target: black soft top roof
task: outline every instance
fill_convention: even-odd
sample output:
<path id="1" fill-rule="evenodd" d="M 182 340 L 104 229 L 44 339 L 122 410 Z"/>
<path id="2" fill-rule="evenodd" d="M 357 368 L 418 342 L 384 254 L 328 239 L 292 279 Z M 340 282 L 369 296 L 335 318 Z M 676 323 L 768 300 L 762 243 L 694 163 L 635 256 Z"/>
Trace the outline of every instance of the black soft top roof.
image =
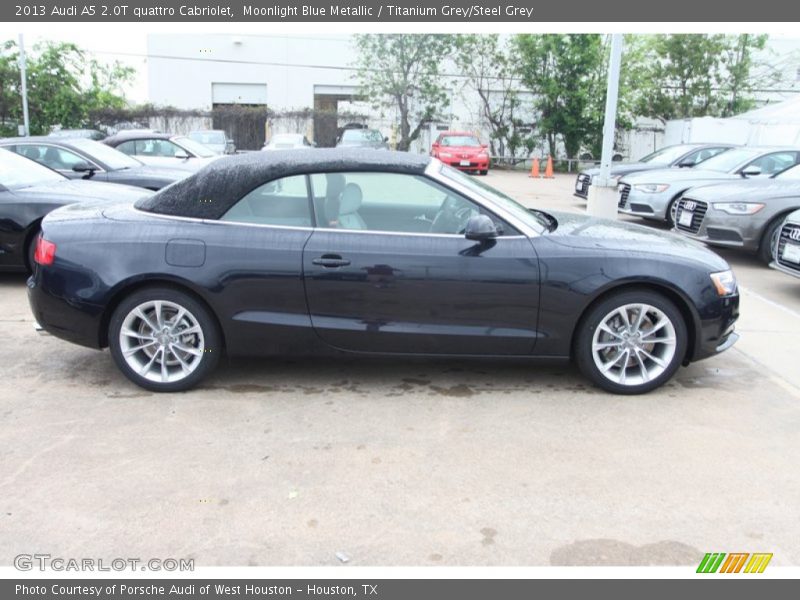
<path id="1" fill-rule="evenodd" d="M 211 219 L 217 219 L 246 194 L 266 182 L 288 176 L 315 173 L 351 171 L 382 171 L 415 174 L 422 174 L 430 161 L 430 157 L 402 152 L 366 149 L 302 149 L 266 152 L 254 152 L 220 158 L 192 175 L 169 186 L 152 196 L 142 199 L 136 203 L 136 207 L 145 211 L 169 215 Z"/>

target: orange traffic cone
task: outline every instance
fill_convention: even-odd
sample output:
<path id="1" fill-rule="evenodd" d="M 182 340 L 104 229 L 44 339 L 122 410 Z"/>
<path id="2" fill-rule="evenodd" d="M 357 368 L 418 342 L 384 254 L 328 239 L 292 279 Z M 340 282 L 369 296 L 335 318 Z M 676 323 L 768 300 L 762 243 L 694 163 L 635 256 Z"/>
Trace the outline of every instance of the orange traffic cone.
<path id="1" fill-rule="evenodd" d="M 531 171 L 528 177 L 535 178 L 540 178 L 540 171 L 539 160 L 536 158 L 532 158 L 532 164 Z"/>
<path id="2" fill-rule="evenodd" d="M 548 156 L 544 177 L 547 178 L 554 178 L 553 165 L 552 157 Z"/>

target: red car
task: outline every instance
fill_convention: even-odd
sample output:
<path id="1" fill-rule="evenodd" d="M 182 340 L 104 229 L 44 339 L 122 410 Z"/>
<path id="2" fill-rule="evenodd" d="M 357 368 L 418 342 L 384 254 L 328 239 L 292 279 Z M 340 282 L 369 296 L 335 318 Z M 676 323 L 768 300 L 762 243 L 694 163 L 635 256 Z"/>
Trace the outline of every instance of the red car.
<path id="1" fill-rule="evenodd" d="M 490 159 L 486 144 L 482 144 L 474 134 L 467 132 L 448 131 L 440 134 L 432 146 L 430 154 L 444 163 L 458 169 L 485 175 L 489 172 Z"/>

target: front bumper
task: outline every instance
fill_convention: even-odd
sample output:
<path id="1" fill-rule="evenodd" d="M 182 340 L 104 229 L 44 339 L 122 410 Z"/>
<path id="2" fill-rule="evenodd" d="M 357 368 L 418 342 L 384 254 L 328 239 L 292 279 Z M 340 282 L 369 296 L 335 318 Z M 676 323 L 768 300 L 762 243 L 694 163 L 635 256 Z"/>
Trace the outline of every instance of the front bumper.
<path id="1" fill-rule="evenodd" d="M 478 159 L 471 157 L 468 159 L 462 159 L 456 158 L 444 159 L 440 158 L 439 160 L 445 164 L 459 170 L 466 171 L 488 171 L 490 163 L 489 159 Z M 465 161 L 469 164 L 460 164 Z"/>
<path id="2" fill-rule="evenodd" d="M 648 193 L 637 191 L 632 185 L 621 183 L 618 186 L 618 211 L 622 213 L 650 219 L 661 220 L 666 220 L 666 216 L 667 208 L 673 197 L 672 190 L 669 188 L 663 192 L 655 193 Z M 627 194 L 624 193 L 626 185 L 628 187 Z"/>
<path id="3" fill-rule="evenodd" d="M 691 360 L 695 361 L 710 357 L 725 351 L 734 345 L 739 340 L 739 335 L 735 331 L 735 324 L 739 315 L 739 296 L 738 292 L 734 295 L 721 298 L 718 305 L 700 320 L 697 341 Z"/>
<path id="4" fill-rule="evenodd" d="M 765 216 L 759 213 L 755 215 L 731 215 L 723 211 L 714 209 L 712 204 L 683 197 L 678 201 L 676 213 L 677 218 L 673 231 L 679 233 L 684 236 L 714 246 L 736 248 L 754 251 L 758 250 L 764 228 L 770 220 L 769 215 Z M 683 221 L 684 207 L 688 204 L 693 205 L 692 216 Z"/>

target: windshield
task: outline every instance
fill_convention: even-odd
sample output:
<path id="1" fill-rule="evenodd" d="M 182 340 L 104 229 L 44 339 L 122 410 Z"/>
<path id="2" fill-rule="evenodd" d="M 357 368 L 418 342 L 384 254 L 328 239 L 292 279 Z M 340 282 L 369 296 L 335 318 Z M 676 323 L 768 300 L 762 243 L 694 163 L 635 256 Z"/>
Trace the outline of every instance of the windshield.
<path id="1" fill-rule="evenodd" d="M 178 137 L 173 139 L 173 141 L 192 153 L 201 158 L 207 158 L 216 156 L 215 152 L 206 146 L 193 140 L 188 137 Z"/>
<path id="2" fill-rule="evenodd" d="M 671 164 L 693 148 L 693 146 L 679 145 L 663 147 L 662 148 L 640 159 L 639 162 L 646 163 L 650 162 Z"/>
<path id="3" fill-rule="evenodd" d="M 199 131 L 190 133 L 188 137 L 192 140 L 201 144 L 225 145 L 227 141 L 225 134 L 221 131 Z"/>
<path id="4" fill-rule="evenodd" d="M 775 176 L 776 179 L 787 180 L 800 180 L 800 165 L 796 165 L 789 168 L 780 173 Z"/>
<path id="5" fill-rule="evenodd" d="M 19 189 L 40 184 L 46 184 L 58 181 L 63 181 L 65 177 L 54 171 L 29 159 L 4 149 L 0 149 L 0 184 L 7 189 Z"/>
<path id="6" fill-rule="evenodd" d="M 549 228 L 550 223 L 509 196 L 465 173 L 444 164 L 441 169 L 442 175 L 469 189 L 478 195 L 491 201 L 500 206 L 513 215 L 531 226 L 540 234 Z"/>
<path id="7" fill-rule="evenodd" d="M 70 141 L 69 144 L 84 152 L 92 159 L 105 164 L 109 170 L 115 170 L 129 168 L 136 168 L 142 166 L 141 162 L 107 145 L 88 139 L 75 139 Z"/>
<path id="8" fill-rule="evenodd" d="M 439 142 L 441 146 L 464 147 L 480 147 L 481 145 L 479 141 L 475 136 L 465 135 L 454 135 L 450 136 L 443 136 Z"/>
<path id="9" fill-rule="evenodd" d="M 699 169 L 710 170 L 728 173 L 733 171 L 738 168 L 744 163 L 757 157 L 762 152 L 758 150 L 741 148 L 742 149 L 732 149 L 721 153 L 702 162 L 702 166 L 696 167 Z"/>
<path id="10" fill-rule="evenodd" d="M 383 135 L 378 130 L 370 129 L 351 129 L 344 131 L 342 138 L 343 141 L 356 141 L 365 140 L 371 142 L 383 142 Z"/>

